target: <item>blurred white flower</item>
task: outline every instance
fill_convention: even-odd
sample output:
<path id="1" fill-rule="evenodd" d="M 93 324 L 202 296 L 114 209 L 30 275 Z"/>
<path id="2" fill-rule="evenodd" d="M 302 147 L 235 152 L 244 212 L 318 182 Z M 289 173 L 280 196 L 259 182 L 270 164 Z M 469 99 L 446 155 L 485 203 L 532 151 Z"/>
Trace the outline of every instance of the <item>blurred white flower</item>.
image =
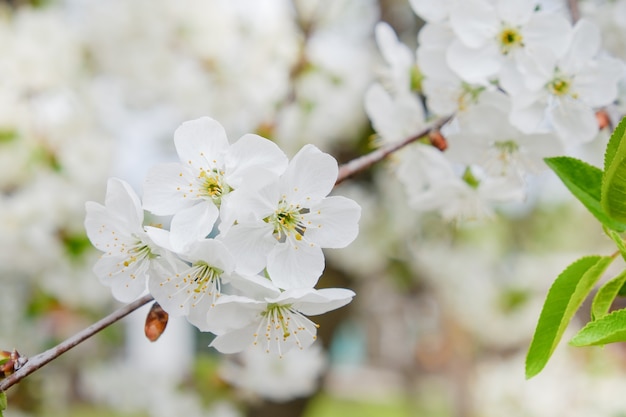
<path id="1" fill-rule="evenodd" d="M 461 78 L 470 83 L 488 84 L 490 80 L 500 76 L 515 77 L 515 73 L 524 73 L 527 68 L 544 65 L 544 61 L 561 56 L 569 44 L 571 36 L 571 27 L 568 21 L 560 14 L 537 11 L 535 0 L 498 0 L 494 2 L 487 0 L 467 0 L 455 2 L 450 11 L 450 25 L 457 37 L 447 50 L 447 59 L 450 66 Z"/>
<path id="2" fill-rule="evenodd" d="M 607 56 L 600 56 L 601 39 L 599 29 L 588 20 L 582 19 L 576 24 L 572 41 L 566 53 L 548 66 L 539 66 L 528 70 L 528 74 L 537 79 L 539 88 L 532 90 L 525 90 L 512 96 L 512 110 L 509 118 L 513 124 L 525 133 L 543 132 L 554 129 L 566 145 L 578 145 L 592 140 L 598 132 L 598 123 L 595 117 L 594 108 L 610 104 L 617 96 L 617 81 L 624 76 L 624 66 L 621 61 Z"/>
<path id="3" fill-rule="evenodd" d="M 318 343 L 302 350 L 292 350 L 280 357 L 270 355 L 259 349 L 247 349 L 238 356 L 226 360 L 219 369 L 219 375 L 226 381 L 248 395 L 256 396 L 279 402 L 287 401 L 299 397 L 305 397 L 313 394 L 319 383 L 320 378 L 326 367 L 327 363 L 323 349 Z"/>

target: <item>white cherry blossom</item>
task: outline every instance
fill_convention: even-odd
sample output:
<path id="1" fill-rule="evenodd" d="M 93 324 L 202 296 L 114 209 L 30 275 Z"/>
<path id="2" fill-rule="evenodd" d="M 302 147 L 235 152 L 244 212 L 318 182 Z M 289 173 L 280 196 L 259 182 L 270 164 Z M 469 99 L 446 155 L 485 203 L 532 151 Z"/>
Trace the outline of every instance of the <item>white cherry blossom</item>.
<path id="1" fill-rule="evenodd" d="M 488 84 L 491 79 L 496 78 L 503 72 L 505 78 L 516 78 L 515 73 L 519 72 L 523 73 L 529 68 L 540 65 L 554 56 L 559 57 L 566 49 L 571 37 L 571 25 L 561 14 L 537 11 L 535 0 L 466 0 L 455 2 L 450 11 L 450 26 L 457 36 L 446 52 L 449 65 L 464 80 L 471 83 Z"/>
<path id="2" fill-rule="evenodd" d="M 322 248 L 343 248 L 355 239 L 358 233 L 358 221 L 360 217 L 360 206 L 352 200 L 339 196 L 327 196 L 334 186 L 338 173 L 338 167 L 335 159 L 312 145 L 306 145 L 292 159 L 284 174 L 275 181 L 255 191 L 248 188 L 228 202 L 228 210 L 233 211 L 231 217 L 237 221 L 224 236 L 224 241 L 231 251 L 239 256 L 237 270 L 245 275 L 257 274 L 265 268 L 275 285 L 283 289 L 315 286 L 324 268 L 324 258 Z"/>
<path id="3" fill-rule="evenodd" d="M 144 214 L 138 197 L 127 183 L 119 179 L 111 178 L 108 182 L 104 206 L 95 202 L 86 202 L 86 210 L 85 229 L 90 240 L 97 249 L 104 252 L 94 267 L 94 271 L 102 283 L 111 287 L 113 296 L 119 301 L 128 302 L 134 300 L 147 290 L 147 278 L 154 272 L 154 262 L 158 262 L 160 256 L 164 251 L 153 242 L 143 226 Z"/>
<path id="4" fill-rule="evenodd" d="M 339 288 L 326 288 L 317 290 L 312 288 L 299 288 L 282 291 L 269 280 L 258 276 L 233 281 L 233 285 L 237 286 L 247 295 L 223 295 L 209 312 L 209 319 L 213 316 L 221 318 L 214 321 L 219 328 L 213 329 L 217 336 L 210 345 L 222 353 L 236 353 L 255 346 L 267 352 L 281 356 L 293 348 L 306 349 L 316 340 L 317 325 L 306 316 L 322 314 L 348 304 L 355 295 L 351 290 Z"/>
<path id="5" fill-rule="evenodd" d="M 172 246 L 180 250 L 191 235 L 200 240 L 209 234 L 219 216 L 219 207 L 230 194 L 245 183 L 250 185 L 270 176 L 282 174 L 287 164 L 287 156 L 271 141 L 254 134 L 246 134 L 230 146 L 224 129 L 216 120 L 206 117 L 183 123 L 175 132 L 174 139 L 180 163 L 159 164 L 150 171 L 144 185 L 144 208 L 157 215 L 174 215 L 171 222 Z"/>
<path id="6" fill-rule="evenodd" d="M 220 296 L 222 285 L 230 280 L 230 275 L 234 271 L 236 259 L 219 240 L 211 239 L 203 239 L 186 245 L 186 251 L 177 254 L 183 262 L 172 262 L 159 268 L 159 274 L 149 281 L 150 292 L 168 314 L 186 316 L 189 322 L 202 331 L 207 331 L 211 328 L 206 317 L 208 310 L 213 307 Z"/>
<path id="7" fill-rule="evenodd" d="M 607 56 L 599 56 L 601 44 L 600 32 L 596 26 L 583 18 L 575 26 L 573 40 L 566 54 L 554 63 L 552 67 L 540 70 L 538 66 L 532 74 L 535 78 L 543 81 L 539 89 L 521 92 L 512 96 L 513 104 L 510 119 L 513 124 L 525 133 L 543 132 L 554 130 L 566 145 L 577 145 L 592 140 L 598 131 L 594 108 L 610 104 L 617 96 L 617 83 L 624 75 L 624 66 L 621 61 Z"/>

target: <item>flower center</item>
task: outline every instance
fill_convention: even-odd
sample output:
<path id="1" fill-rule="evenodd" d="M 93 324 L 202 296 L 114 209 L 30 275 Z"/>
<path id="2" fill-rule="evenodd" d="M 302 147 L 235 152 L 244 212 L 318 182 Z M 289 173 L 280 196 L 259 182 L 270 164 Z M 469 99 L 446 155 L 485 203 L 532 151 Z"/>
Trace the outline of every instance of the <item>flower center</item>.
<path id="1" fill-rule="evenodd" d="M 577 98 L 577 94 L 571 92 L 571 88 L 572 84 L 571 80 L 567 77 L 561 75 L 557 75 L 548 83 L 547 88 L 552 95 L 559 96 L 571 95 L 573 98 Z"/>
<path id="2" fill-rule="evenodd" d="M 198 196 L 208 199 L 211 199 L 218 208 L 220 207 L 222 197 L 232 191 L 232 188 L 228 185 L 224 179 L 224 172 L 217 169 L 212 169 L 211 171 L 201 170 L 198 179 L 200 183 L 199 188 Z"/>
<path id="3" fill-rule="evenodd" d="M 192 271 L 190 273 L 190 277 L 193 281 L 196 287 L 193 291 L 197 293 L 206 291 L 209 283 L 219 281 L 219 279 L 223 273 L 221 269 L 211 266 L 204 262 L 198 262 L 192 267 Z"/>
<path id="4" fill-rule="evenodd" d="M 272 341 L 275 341 L 279 355 L 282 356 L 282 343 L 286 343 L 291 342 L 301 349 L 303 349 L 303 345 L 300 338 L 305 335 L 315 340 L 316 338 L 316 330 L 319 326 L 297 311 L 293 309 L 291 304 L 282 304 L 270 303 L 267 307 L 261 314 L 264 319 L 260 322 L 259 327 L 254 335 L 254 344 L 258 344 L 258 338 L 264 326 L 265 327 L 263 335 L 266 340 L 266 350 L 269 354 Z"/>
<path id="5" fill-rule="evenodd" d="M 462 83 L 462 90 L 461 94 L 457 97 L 457 102 L 459 110 L 465 110 L 468 106 L 477 102 L 480 95 L 487 87 L 481 86 L 473 86 L 467 83 Z"/>
<path id="6" fill-rule="evenodd" d="M 497 36 L 500 46 L 501 54 L 506 55 L 515 48 L 522 47 L 524 46 L 523 41 L 523 37 L 517 28 L 505 27 L 503 29 Z"/>
<path id="7" fill-rule="evenodd" d="M 286 202 L 283 198 L 279 203 L 276 211 L 264 220 L 274 226 L 273 236 L 280 242 L 284 242 L 288 236 L 293 236 L 297 240 L 301 240 L 306 230 L 303 215 L 309 213 L 309 208 L 301 208 L 300 205 L 294 205 Z"/>
<path id="8" fill-rule="evenodd" d="M 123 266 L 127 267 L 136 262 L 141 261 L 145 259 L 151 259 L 157 257 L 151 251 L 150 247 L 144 243 L 140 240 L 138 240 L 135 245 L 129 248 L 126 252 L 128 256 L 123 262 Z"/>

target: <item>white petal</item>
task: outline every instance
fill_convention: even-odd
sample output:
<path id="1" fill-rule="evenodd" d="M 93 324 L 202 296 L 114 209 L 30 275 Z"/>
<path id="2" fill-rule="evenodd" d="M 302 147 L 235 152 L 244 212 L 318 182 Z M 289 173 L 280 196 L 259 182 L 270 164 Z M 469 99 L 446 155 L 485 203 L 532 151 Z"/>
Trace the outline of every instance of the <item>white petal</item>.
<path id="1" fill-rule="evenodd" d="M 211 169 L 222 166 L 223 157 L 229 146 L 228 140 L 224 129 L 221 124 L 213 119 L 207 117 L 203 117 L 198 119 L 185 122 L 175 131 L 174 140 L 177 152 L 180 160 L 184 165 L 189 166 L 196 170 L 200 170 L 200 168 Z"/>
<path id="2" fill-rule="evenodd" d="M 236 261 L 234 257 L 222 241 L 214 239 L 202 239 L 189 246 L 189 250 L 182 254 L 184 258 L 194 263 L 201 261 L 206 263 L 210 266 L 218 268 L 226 273 L 230 273 L 234 270 Z"/>
<path id="3" fill-rule="evenodd" d="M 424 112 L 423 107 L 414 94 L 402 94 L 392 98 L 379 83 L 374 83 L 368 89 L 365 96 L 365 109 L 377 133 L 388 142 L 395 142 L 410 137 L 421 129 L 424 125 Z"/>
<path id="4" fill-rule="evenodd" d="M 461 43 L 459 40 L 455 40 L 448 49 L 446 57 L 449 66 L 460 78 L 470 83 L 483 84 L 488 84 L 491 77 L 495 76 L 501 68 L 501 55 L 494 43 L 487 44 L 480 48 L 470 48 Z"/>
<path id="5" fill-rule="evenodd" d="M 497 0 L 496 6 L 499 17 L 505 24 L 517 26 L 525 24 L 531 17 L 534 13 L 536 2 L 533 0 Z"/>
<path id="6" fill-rule="evenodd" d="M 422 27 L 418 34 L 418 38 L 419 48 L 435 49 L 440 50 L 447 48 L 454 39 L 455 35 L 448 24 L 444 23 L 428 23 Z M 426 1 L 432 2 L 431 0 Z"/>
<path id="7" fill-rule="evenodd" d="M 350 303 L 355 295 L 353 291 L 341 288 L 326 288 L 318 290 L 306 288 L 296 289 L 284 291 L 276 302 L 282 304 L 292 304 L 294 309 L 306 315 L 319 315 L 337 309 Z"/>
<path id="8" fill-rule="evenodd" d="M 287 169 L 280 180 L 280 189 L 287 197 L 287 202 L 295 204 L 300 203 L 303 207 L 307 207 L 311 204 L 325 197 L 333 188 L 338 175 L 338 165 L 336 160 L 330 155 L 321 151 L 313 145 L 308 145 L 304 146 L 292 159 Z"/>
<path id="9" fill-rule="evenodd" d="M 158 264 L 154 266 L 155 273 L 150 278 L 148 282 L 149 290 L 151 294 L 167 313 L 173 316 L 180 316 L 189 314 L 189 304 L 191 290 L 189 288 L 189 283 L 184 283 L 184 279 L 177 274 L 188 268 L 188 265 L 183 263 L 178 259 L 171 265 Z"/>
<path id="10" fill-rule="evenodd" d="M 169 163 L 156 165 L 149 171 L 144 183 L 143 190 L 144 195 L 143 200 L 144 208 L 149 211 L 157 215 L 171 215 L 182 209 L 187 208 L 195 204 L 198 199 L 190 184 L 194 183 L 195 179 L 189 170 L 177 163 Z"/>
<path id="11" fill-rule="evenodd" d="M 240 291 L 248 297 L 258 300 L 272 299 L 279 296 L 281 293 L 280 289 L 274 285 L 270 279 L 259 275 L 254 275 L 246 276 L 234 275 L 230 284 L 235 288 Z"/>
<path id="12" fill-rule="evenodd" d="M 146 283 L 148 270 L 148 266 L 147 262 L 136 262 L 132 263 L 128 266 L 124 266 L 124 258 L 104 256 L 98 260 L 94 266 L 94 272 L 103 284 L 111 287 L 112 293 L 115 299 L 122 302 L 129 302 L 134 300 L 146 291 Z"/>
<path id="13" fill-rule="evenodd" d="M 525 92 L 514 97 L 512 101 L 512 108 L 509 117 L 511 124 L 525 133 L 534 133 L 541 132 L 546 122 L 546 106 L 545 97 L 542 96 L 543 93 L 531 93 Z"/>
<path id="14" fill-rule="evenodd" d="M 213 333 L 219 334 L 242 328 L 252 324 L 256 326 L 262 317 L 261 312 L 265 310 L 267 306 L 267 302 L 252 299 L 244 296 L 228 295 L 223 295 L 217 301 L 214 307 L 207 313 L 207 317 L 211 325 Z"/>
<path id="15" fill-rule="evenodd" d="M 352 242 L 358 234 L 359 228 L 358 223 L 361 213 L 361 207 L 353 200 L 340 196 L 333 196 L 324 199 L 318 204 L 310 208 L 311 211 L 304 216 L 306 230 L 304 236 L 306 240 L 314 243 L 323 248 L 341 248 L 346 246 Z"/>
<path id="16" fill-rule="evenodd" d="M 128 229 L 126 224 L 117 216 L 112 215 L 110 211 L 105 207 L 98 203 L 89 201 L 85 205 L 86 209 L 85 228 L 88 237 L 92 243 L 98 250 L 110 253 L 117 248 L 120 248 L 120 244 L 133 240 Z"/>
<path id="17" fill-rule="evenodd" d="M 214 348 L 221 353 L 228 354 L 241 352 L 252 345 L 254 341 L 256 329 L 255 324 L 247 327 L 222 334 L 216 337 L 209 346 Z"/>
<path id="18" fill-rule="evenodd" d="M 272 226 L 262 221 L 255 223 L 241 223 L 230 228 L 224 236 L 222 240 L 231 252 L 236 256 L 237 262 L 236 270 L 245 275 L 255 275 L 265 268 L 268 254 L 276 243 L 276 239 L 272 236 L 273 232 Z"/>
<path id="19" fill-rule="evenodd" d="M 269 140 L 254 134 L 248 134 L 241 137 L 238 141 L 231 145 L 225 157 L 225 163 L 226 179 L 229 185 L 235 188 L 239 187 L 250 178 L 253 179 L 257 171 L 262 170 L 268 171 L 278 176 L 282 174 L 286 168 L 288 163 L 287 157 L 281 149 L 274 143 Z"/>
<path id="20" fill-rule="evenodd" d="M 267 262 L 267 271 L 273 283 L 278 287 L 284 289 L 310 287 L 315 286 L 324 269 L 324 256 L 320 247 L 304 241 L 297 242 L 289 242 L 296 239 L 289 239 L 284 243 L 277 244 L 273 250 L 269 254 Z"/>
<path id="21" fill-rule="evenodd" d="M 131 231 L 135 231 L 140 230 L 144 216 L 140 200 L 130 185 L 124 181 L 116 178 L 109 178 L 107 185 L 107 191 L 105 201 L 105 205 L 112 215 L 117 216 L 125 221 Z"/>
<path id="22" fill-rule="evenodd" d="M 176 251 L 183 251 L 187 245 L 198 240 L 206 237 L 211 231 L 215 222 L 219 215 L 219 211 L 211 201 L 203 201 L 193 206 L 179 211 L 172 217 L 170 231 L 170 237 L 172 248 Z"/>
<path id="23" fill-rule="evenodd" d="M 624 64 L 620 60 L 609 57 L 603 57 L 588 63 L 576 76 L 573 82 L 573 88 L 583 102 L 592 107 L 598 107 L 608 105 L 616 99 L 618 92 L 618 81 L 624 77 Z"/>
<path id="24" fill-rule="evenodd" d="M 598 54 L 601 46 L 601 36 L 599 28 L 596 25 L 585 19 L 579 20 L 574 28 L 573 36 L 567 53 L 560 62 L 559 66 L 561 70 L 568 74 L 572 74 L 577 72 Z"/>
<path id="25" fill-rule="evenodd" d="M 483 46 L 496 35 L 498 29 L 499 21 L 495 8 L 487 0 L 465 0 L 457 2 L 450 12 L 450 22 L 452 27 L 460 41 L 470 48 L 478 48 Z"/>
<path id="26" fill-rule="evenodd" d="M 395 32 L 390 25 L 384 22 L 379 22 L 375 28 L 375 35 L 377 43 L 385 61 L 393 68 L 404 68 L 408 70 L 413 63 L 413 57 L 411 52 L 408 47 L 400 42 L 399 41 Z"/>
<path id="27" fill-rule="evenodd" d="M 428 22 L 443 21 L 448 15 L 448 2 L 443 0 L 436 1 L 428 0 L 410 0 L 410 4 L 414 12 L 423 19 Z"/>
<path id="28" fill-rule="evenodd" d="M 567 145 L 574 146 L 591 141 L 598 134 L 598 126 L 594 111 L 588 106 L 578 100 L 571 99 L 567 97 L 560 100 L 560 105 L 555 107 L 550 113 L 556 132 Z"/>
<path id="29" fill-rule="evenodd" d="M 537 46 L 546 47 L 550 49 L 554 55 L 558 58 L 563 56 L 567 50 L 572 38 L 572 28 L 569 22 L 563 16 L 553 13 L 534 13 L 527 25 L 522 28 L 522 32 L 523 40 L 526 46 L 533 48 Z"/>

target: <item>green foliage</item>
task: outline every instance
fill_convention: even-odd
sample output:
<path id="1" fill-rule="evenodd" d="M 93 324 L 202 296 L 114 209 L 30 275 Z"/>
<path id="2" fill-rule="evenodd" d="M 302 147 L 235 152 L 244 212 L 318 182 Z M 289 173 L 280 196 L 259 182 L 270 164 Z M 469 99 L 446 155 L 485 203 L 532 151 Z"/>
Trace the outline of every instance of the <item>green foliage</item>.
<path id="1" fill-rule="evenodd" d="M 603 173 L 600 169 L 575 158 L 561 156 L 561 157 L 546 158 L 545 162 L 559 177 L 576 198 L 607 228 L 621 232 L 626 230 L 626 224 L 611 218 L 605 211 L 601 203 L 601 193 Z"/>
<path id="2" fill-rule="evenodd" d="M 626 282 L 626 270 L 624 270 L 616 277 L 608 282 L 599 289 L 592 303 L 592 320 L 596 320 L 606 315 L 619 292 Z"/>
<path id="3" fill-rule="evenodd" d="M 565 269 L 556 279 L 549 291 L 540 316 L 526 359 L 526 377 L 530 378 L 536 375 L 544 368 L 559 342 L 566 328 L 573 316 L 592 289 L 608 265 L 612 262 L 613 257 L 595 256 L 584 257 L 576 261 Z"/>
<path id="4" fill-rule="evenodd" d="M 4 392 L 0 392 L 0 417 L 4 416 L 3 415 L 3 411 L 7 409 L 8 403 L 7 405 L 7 400 L 6 393 Z"/>
<path id="5" fill-rule="evenodd" d="M 601 193 L 601 203 L 604 210 L 609 216 L 618 221 L 622 222 L 626 222 L 626 141 L 623 140 L 626 133 L 626 118 L 622 120 L 613 133 L 609 141 L 605 154 L 605 162 Z"/>
<path id="6" fill-rule="evenodd" d="M 621 342 L 626 341 L 626 309 L 615 311 L 596 320 L 590 322 L 582 329 L 578 332 L 570 342 L 571 345 L 578 346 L 604 345 L 610 343 Z"/>
<path id="7" fill-rule="evenodd" d="M 527 355 L 526 374 L 528 379 L 540 372 L 548 361 L 572 316 L 589 293 L 608 265 L 619 253 L 626 261 L 626 245 L 620 233 L 626 231 L 626 139 L 626 118 L 623 118 L 613 133 L 605 150 L 604 171 L 574 158 L 560 157 L 546 159 L 546 163 L 557 174 L 567 187 L 601 223 L 605 232 L 614 242 L 619 251 L 608 257 L 591 256 L 580 259 L 568 267 L 555 281 L 548 294 L 532 341 Z M 591 308 L 591 321 L 570 341 L 570 345 L 579 346 L 602 345 L 609 343 L 626 341 L 626 309 L 608 313 L 616 297 L 626 295 L 626 269 L 602 286 L 594 297 Z"/>

